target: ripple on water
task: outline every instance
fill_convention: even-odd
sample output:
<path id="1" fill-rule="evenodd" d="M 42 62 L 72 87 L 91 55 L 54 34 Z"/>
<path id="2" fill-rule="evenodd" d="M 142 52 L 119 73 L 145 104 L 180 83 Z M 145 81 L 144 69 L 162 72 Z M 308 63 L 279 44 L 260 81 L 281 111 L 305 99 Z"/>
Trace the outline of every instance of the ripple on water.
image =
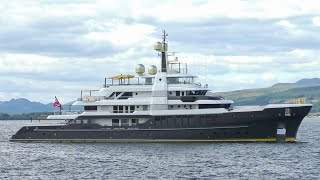
<path id="1" fill-rule="evenodd" d="M 21 127 L 22 123 L 17 121 L 0 121 L 0 126 L 4 127 L 0 134 L 0 179 L 80 179 L 168 179 L 245 179 L 319 179 L 320 165 L 320 120 L 309 120 L 304 120 L 299 130 L 298 139 L 298 143 L 197 143 L 193 144 L 183 143 L 179 144 L 171 143 L 153 143 L 149 144 L 137 143 L 118 143 L 114 144 L 92 143 L 85 144 L 69 143 L 13 143 L 8 141 L 11 135 Z"/>

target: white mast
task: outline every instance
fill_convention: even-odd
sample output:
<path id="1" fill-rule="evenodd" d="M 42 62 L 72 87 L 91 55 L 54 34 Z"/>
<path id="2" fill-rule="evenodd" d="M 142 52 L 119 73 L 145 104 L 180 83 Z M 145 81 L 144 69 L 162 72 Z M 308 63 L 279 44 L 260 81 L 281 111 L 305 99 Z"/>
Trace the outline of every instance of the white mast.
<path id="1" fill-rule="evenodd" d="M 157 51 L 161 52 L 161 68 L 160 72 L 155 75 L 154 83 L 152 88 L 152 92 L 150 108 L 152 115 L 152 110 L 168 110 L 168 95 L 167 74 L 167 69 L 168 63 L 167 58 L 168 60 L 167 54 L 167 50 L 168 46 L 166 42 L 166 38 L 168 35 L 165 31 L 164 29 L 163 31 L 163 39 L 162 43 L 158 42 L 154 45 L 154 49 Z"/>

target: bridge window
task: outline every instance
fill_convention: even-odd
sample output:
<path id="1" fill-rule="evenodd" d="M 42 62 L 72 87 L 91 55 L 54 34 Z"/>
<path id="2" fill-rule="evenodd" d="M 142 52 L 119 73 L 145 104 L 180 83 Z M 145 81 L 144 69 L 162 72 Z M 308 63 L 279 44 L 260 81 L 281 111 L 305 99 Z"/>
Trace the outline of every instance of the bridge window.
<path id="1" fill-rule="evenodd" d="M 194 77 L 168 77 L 167 79 L 167 83 L 170 84 L 193 84 L 194 82 Z"/>
<path id="2" fill-rule="evenodd" d="M 124 93 L 123 93 L 121 97 L 118 99 L 127 99 L 132 97 L 133 95 L 133 93 L 131 92 L 126 92 Z"/>
<path id="3" fill-rule="evenodd" d="M 187 91 L 187 95 L 202 95 L 202 92 L 204 91 Z"/>

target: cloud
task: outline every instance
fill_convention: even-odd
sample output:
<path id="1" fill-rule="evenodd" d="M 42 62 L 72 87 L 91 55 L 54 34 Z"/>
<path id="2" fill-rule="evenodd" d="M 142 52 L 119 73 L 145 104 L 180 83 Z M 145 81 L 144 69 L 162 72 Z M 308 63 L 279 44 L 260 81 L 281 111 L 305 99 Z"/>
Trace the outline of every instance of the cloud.
<path id="1" fill-rule="evenodd" d="M 19 1 L 11 0 L 1 2 L 0 33 L 0 100 L 21 97 L 26 97 L 32 100 L 47 102 L 51 101 L 51 97 L 56 95 L 65 101 L 77 98 L 81 89 L 90 89 L 102 86 L 104 78 L 121 73 L 132 73 L 137 64 L 142 63 L 147 67 L 152 64 L 159 66 L 159 58 L 153 48 L 153 44 L 161 39 L 161 30 L 166 29 L 169 34 L 169 50 L 178 52 L 179 59 L 183 62 L 187 62 L 190 72 L 198 74 L 201 81 L 206 81 L 216 91 L 234 90 L 244 88 L 266 87 L 278 82 L 291 82 L 304 78 L 319 76 L 320 56 L 319 18 L 318 13 L 320 9 L 317 1 L 297 1 L 285 0 L 280 2 L 275 0 L 247 1 L 234 0 L 220 1 L 216 0 L 208 1 L 180 1 L 174 2 L 167 0 L 156 3 L 152 1 L 89 1 L 85 0 L 75 1 L 60 0 L 54 1 Z"/>
<path id="2" fill-rule="evenodd" d="M 320 26 L 320 16 L 317 16 L 312 18 L 312 22 L 314 26 Z"/>
<path id="3" fill-rule="evenodd" d="M 282 26 L 286 28 L 295 28 L 296 26 L 287 20 L 282 20 L 278 22 L 275 24 Z"/>

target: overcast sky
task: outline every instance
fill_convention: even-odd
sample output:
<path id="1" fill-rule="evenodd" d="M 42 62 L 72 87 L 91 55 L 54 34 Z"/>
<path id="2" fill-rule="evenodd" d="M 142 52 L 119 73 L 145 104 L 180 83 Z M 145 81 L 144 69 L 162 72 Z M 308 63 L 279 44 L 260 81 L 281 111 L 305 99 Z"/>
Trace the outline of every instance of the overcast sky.
<path id="1" fill-rule="evenodd" d="M 157 54 L 153 49 L 153 45 L 156 41 L 161 40 L 161 32 L 164 28 L 169 33 L 169 51 L 177 51 L 180 61 L 189 63 L 190 71 L 199 75 L 201 82 L 205 81 L 205 60 L 207 72 L 206 80 L 213 91 L 227 91 L 248 88 L 258 88 L 267 87 L 279 82 L 294 82 L 303 78 L 320 78 L 320 1 L 296 0 L 265 0 L 247 1 L 231 0 L 189 1 L 185 0 L 177 1 L 170 0 L 154 1 L 148 0 L 134 1 L 54 0 L 21 1 L 9 0 L 1 0 L 0 9 L 0 101 L 9 100 L 13 98 L 24 98 L 45 103 L 53 102 L 55 95 L 64 103 L 79 98 L 81 89 L 96 89 L 101 88 L 105 77 L 125 73 L 134 73 L 134 69 L 137 64 L 142 63 L 147 67 L 152 64 L 159 65 Z"/>

